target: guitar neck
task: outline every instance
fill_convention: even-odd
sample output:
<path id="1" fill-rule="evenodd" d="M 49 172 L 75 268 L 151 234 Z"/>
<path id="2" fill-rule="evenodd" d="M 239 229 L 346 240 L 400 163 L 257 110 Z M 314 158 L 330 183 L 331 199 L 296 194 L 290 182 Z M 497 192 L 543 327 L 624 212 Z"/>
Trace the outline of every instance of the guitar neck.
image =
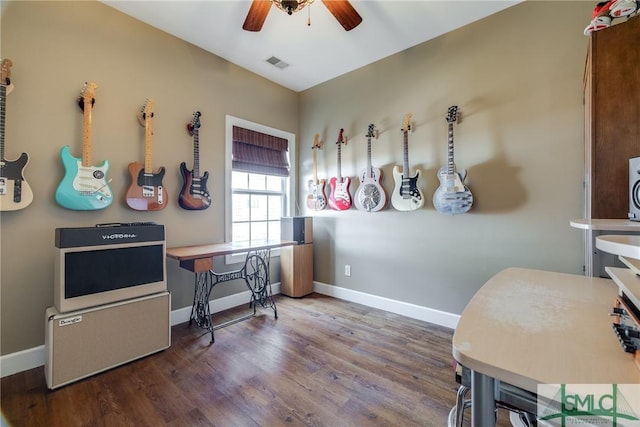
<path id="1" fill-rule="evenodd" d="M 0 85 L 0 159 L 3 160 L 5 159 L 5 137 L 4 139 L 5 133 L 5 116 L 6 88 L 4 85 Z"/>
<path id="2" fill-rule="evenodd" d="M 373 174 L 371 156 L 371 137 L 366 138 L 368 142 L 367 153 L 367 173 L 371 179 L 372 177 L 373 179 Z"/>
<path id="3" fill-rule="evenodd" d="M 316 156 L 317 148 L 314 147 L 313 150 L 313 170 L 314 184 L 318 184 L 317 169 L 317 161 Z"/>
<path id="4" fill-rule="evenodd" d="M 403 166 L 403 175 L 408 176 L 409 176 L 410 172 L 409 170 L 408 149 L 408 130 L 406 130 L 402 133 L 404 133 L 403 154 L 404 161 Z"/>
<path id="5" fill-rule="evenodd" d="M 200 176 L 199 171 L 199 131 L 196 129 L 194 129 L 193 138 L 194 145 L 193 162 L 193 174 L 196 178 Z"/>
<path id="6" fill-rule="evenodd" d="M 340 142 L 338 143 L 337 160 L 337 174 L 338 182 L 342 183 L 341 168 L 341 147 L 342 143 Z"/>
<path id="7" fill-rule="evenodd" d="M 152 163 L 152 131 L 150 114 L 146 112 L 145 117 L 145 149 L 144 174 L 153 174 Z"/>
<path id="8" fill-rule="evenodd" d="M 448 123 L 448 158 L 447 173 L 450 175 L 455 172 L 454 155 L 454 150 L 453 127 L 453 123 Z"/>
<path id="9" fill-rule="evenodd" d="M 88 101 L 85 97 L 83 107 L 83 131 L 82 154 L 82 167 L 90 167 L 92 164 L 92 146 L 91 142 L 92 136 L 92 103 L 90 99 Z"/>

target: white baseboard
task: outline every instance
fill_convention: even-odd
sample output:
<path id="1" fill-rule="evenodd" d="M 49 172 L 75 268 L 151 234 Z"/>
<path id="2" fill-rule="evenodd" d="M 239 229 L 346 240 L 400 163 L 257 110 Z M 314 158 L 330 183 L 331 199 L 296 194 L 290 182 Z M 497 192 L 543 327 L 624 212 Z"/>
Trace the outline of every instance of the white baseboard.
<path id="1" fill-rule="evenodd" d="M 460 315 L 450 313 L 422 306 L 364 293 L 362 292 L 325 284 L 320 282 L 314 282 L 314 291 L 321 294 L 383 310 L 415 319 L 443 326 L 451 329 L 455 329 L 459 321 Z"/>
<path id="2" fill-rule="evenodd" d="M 457 325 L 460 316 L 458 315 L 412 304 L 381 297 L 318 282 L 314 282 L 314 291 L 321 294 L 406 316 L 412 318 L 454 329 Z M 6 355 L 0 357 L 0 378 L 45 365 L 45 346 L 40 346 Z M 245 291 L 225 297 L 213 299 L 210 303 L 210 312 L 215 313 L 244 304 L 250 299 L 250 291 Z M 171 326 L 189 321 L 191 311 L 191 306 L 171 311 Z M 280 283 L 272 284 L 273 295 L 280 294 Z"/>

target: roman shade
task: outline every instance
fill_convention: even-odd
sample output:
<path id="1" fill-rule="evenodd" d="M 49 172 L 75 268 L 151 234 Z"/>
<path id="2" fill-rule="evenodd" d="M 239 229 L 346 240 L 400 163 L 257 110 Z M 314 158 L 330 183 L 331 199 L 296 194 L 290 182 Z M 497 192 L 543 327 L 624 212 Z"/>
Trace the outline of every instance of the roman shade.
<path id="1" fill-rule="evenodd" d="M 274 136 L 236 126 L 233 126 L 232 169 L 236 171 L 265 174 L 285 177 L 289 177 L 288 146 L 288 141 L 287 139 Z"/>

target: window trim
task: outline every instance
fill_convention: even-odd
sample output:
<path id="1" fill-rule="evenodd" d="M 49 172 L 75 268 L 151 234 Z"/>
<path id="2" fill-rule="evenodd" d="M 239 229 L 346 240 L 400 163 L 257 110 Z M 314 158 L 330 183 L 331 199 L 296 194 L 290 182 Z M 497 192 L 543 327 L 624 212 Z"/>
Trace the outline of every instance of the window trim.
<path id="1" fill-rule="evenodd" d="M 225 198 L 225 242 L 231 242 L 232 222 L 232 209 L 231 200 L 232 196 L 231 185 L 232 160 L 233 138 L 233 126 L 237 126 L 263 133 L 283 138 L 288 140 L 288 150 L 290 170 L 288 178 L 282 177 L 286 180 L 285 185 L 288 190 L 288 194 L 285 193 L 285 203 L 283 215 L 290 216 L 295 212 L 296 188 L 295 189 L 297 175 L 296 160 L 296 145 L 295 134 L 274 128 L 229 115 L 225 115 L 225 182 L 224 186 Z M 247 253 L 242 254 L 225 255 L 225 264 L 234 264 L 244 262 Z M 270 256 L 280 256 L 280 250 L 278 249 L 273 249 Z"/>

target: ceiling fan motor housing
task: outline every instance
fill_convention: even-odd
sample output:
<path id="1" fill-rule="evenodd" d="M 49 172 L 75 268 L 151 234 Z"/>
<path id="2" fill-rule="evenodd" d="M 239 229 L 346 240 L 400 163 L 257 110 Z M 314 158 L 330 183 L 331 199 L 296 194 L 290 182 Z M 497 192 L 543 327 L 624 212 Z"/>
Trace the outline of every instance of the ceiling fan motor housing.
<path id="1" fill-rule="evenodd" d="M 290 15 L 297 10 L 299 6 L 299 2 L 296 0 L 281 0 L 280 3 L 283 9 Z"/>

